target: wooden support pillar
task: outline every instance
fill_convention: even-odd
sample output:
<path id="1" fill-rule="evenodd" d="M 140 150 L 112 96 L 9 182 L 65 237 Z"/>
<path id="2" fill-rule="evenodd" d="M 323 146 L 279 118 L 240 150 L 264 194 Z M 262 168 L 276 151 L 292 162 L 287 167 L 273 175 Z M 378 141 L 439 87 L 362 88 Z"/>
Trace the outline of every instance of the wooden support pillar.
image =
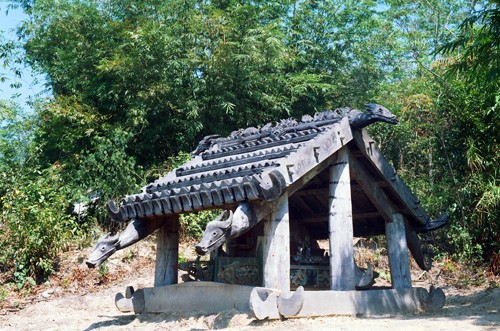
<path id="1" fill-rule="evenodd" d="M 284 293 L 290 292 L 290 236 L 289 221 L 288 194 L 286 193 L 273 203 L 271 214 L 265 219 L 264 228 L 263 257 L 263 287 L 277 289 Z"/>
<path id="2" fill-rule="evenodd" d="M 157 251 L 155 272 L 154 287 L 158 287 L 166 285 L 177 284 L 178 282 L 178 264 L 179 230 L 179 219 L 178 215 L 173 215 L 165 220 L 165 224 L 159 229 L 157 239 Z"/>
<path id="3" fill-rule="evenodd" d="M 329 237 L 330 259 L 330 286 L 331 290 L 346 291 L 355 289 L 355 275 L 354 260 L 353 237 L 352 209 L 349 164 L 349 155 L 348 148 L 344 147 L 337 152 L 337 159 L 330 168 L 329 195 Z"/>
<path id="4" fill-rule="evenodd" d="M 386 233 L 388 249 L 392 287 L 395 289 L 400 289 L 411 288 L 411 280 L 407 242 L 405 232 L 405 223 L 402 215 L 398 213 L 393 213 L 392 218 L 392 222 L 386 223 Z"/>

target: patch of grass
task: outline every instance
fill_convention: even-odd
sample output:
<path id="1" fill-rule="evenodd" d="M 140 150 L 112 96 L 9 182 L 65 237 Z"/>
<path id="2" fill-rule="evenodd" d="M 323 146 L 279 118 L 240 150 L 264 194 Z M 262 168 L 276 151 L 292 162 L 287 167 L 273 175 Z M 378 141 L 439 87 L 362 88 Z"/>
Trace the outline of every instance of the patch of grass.
<path id="1" fill-rule="evenodd" d="M 131 249 L 129 250 L 128 250 L 122 259 L 122 262 L 126 263 L 130 263 L 131 261 L 137 257 L 136 251 Z"/>

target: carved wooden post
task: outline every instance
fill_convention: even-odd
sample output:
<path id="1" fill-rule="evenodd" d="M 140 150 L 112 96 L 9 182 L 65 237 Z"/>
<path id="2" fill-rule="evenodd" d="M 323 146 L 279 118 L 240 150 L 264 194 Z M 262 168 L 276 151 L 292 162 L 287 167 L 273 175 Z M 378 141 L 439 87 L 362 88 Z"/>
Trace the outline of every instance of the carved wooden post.
<path id="1" fill-rule="evenodd" d="M 337 159 L 330 168 L 329 195 L 329 236 L 330 258 L 330 286 L 331 290 L 347 291 L 355 289 L 355 271 L 354 264 L 353 231 L 350 178 L 349 165 L 349 155 L 348 148 L 344 147 L 337 152 Z"/>
<path id="2" fill-rule="evenodd" d="M 409 263 L 408 250 L 407 242 L 405 232 L 405 223 L 402 215 L 398 213 L 393 213 L 392 218 L 392 222 L 386 224 L 386 233 L 388 249 L 392 288 L 397 289 L 411 288 L 411 279 Z"/>
<path id="3" fill-rule="evenodd" d="M 157 251 L 155 272 L 154 287 L 158 287 L 166 285 L 175 284 L 178 282 L 178 265 L 179 223 L 178 215 L 172 215 L 167 218 L 164 225 L 159 229 L 157 239 Z"/>
<path id="4" fill-rule="evenodd" d="M 264 225 L 263 262 L 263 286 L 280 290 L 284 293 L 290 292 L 290 240 L 288 200 L 288 194 L 286 193 L 275 202 L 271 213 L 266 219 Z"/>

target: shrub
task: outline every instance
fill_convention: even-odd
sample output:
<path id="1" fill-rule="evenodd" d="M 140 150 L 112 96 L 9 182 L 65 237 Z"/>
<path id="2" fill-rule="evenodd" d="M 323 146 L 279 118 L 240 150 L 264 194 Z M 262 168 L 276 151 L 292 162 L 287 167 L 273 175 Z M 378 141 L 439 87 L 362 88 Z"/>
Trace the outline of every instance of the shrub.
<path id="1" fill-rule="evenodd" d="M 74 238 L 79 237 L 83 233 L 74 217 L 65 212 L 70 201 L 68 192 L 65 191 L 62 179 L 60 166 L 54 165 L 42 171 L 35 170 L 30 173 L 1 173 L 3 179 L 0 201 L 1 212 L 0 217 L 0 244 L 3 248 L 0 252 L 0 269 L 5 270 L 10 270 L 12 279 L 19 287 L 42 280 L 54 271 L 54 263 L 58 254 L 64 249 L 68 247 Z"/>

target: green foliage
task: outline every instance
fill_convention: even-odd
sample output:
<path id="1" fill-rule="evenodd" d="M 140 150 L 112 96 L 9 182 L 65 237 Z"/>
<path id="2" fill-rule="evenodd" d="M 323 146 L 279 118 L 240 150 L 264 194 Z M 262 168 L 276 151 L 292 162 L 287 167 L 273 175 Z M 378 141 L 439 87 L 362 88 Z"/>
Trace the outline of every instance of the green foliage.
<path id="1" fill-rule="evenodd" d="M 99 276 L 98 277 L 98 283 L 100 284 L 104 284 L 108 282 L 109 277 L 110 273 L 109 271 L 109 267 L 104 263 L 99 266 L 98 271 Z"/>
<path id="2" fill-rule="evenodd" d="M 497 168 L 500 161 L 498 151 L 498 134 L 500 119 L 498 113 L 498 82 L 490 82 L 488 73 L 484 70 L 457 72 L 445 80 L 443 77 L 450 72 L 451 63 L 444 61 L 435 61 L 426 74 L 419 78 L 407 79 L 388 86 L 391 90 L 387 94 L 388 104 L 400 114 L 401 122 L 397 127 L 385 128 L 370 128 L 379 138 L 386 154 L 391 158 L 399 173 L 419 196 L 427 210 L 437 216 L 443 207 L 447 205 L 450 218 L 450 226 L 440 231 L 440 248 L 449 252 L 456 258 L 461 260 L 482 259 L 489 259 L 492 253 L 498 250 L 500 245 L 499 202 L 499 181 Z"/>
<path id="3" fill-rule="evenodd" d="M 0 100 L 0 171 L 5 171 L 13 167 L 19 168 L 23 168 L 30 155 L 35 148 L 31 143 L 33 134 L 34 118 L 23 114 L 18 105 L 10 101 L 6 101 Z"/>
<path id="4" fill-rule="evenodd" d="M 496 130 L 491 126 L 490 111 L 485 98 L 473 111 L 472 105 L 463 105 L 463 95 L 459 93 L 451 93 L 438 85 L 433 85 L 433 89 L 426 89 L 426 95 L 418 94 L 397 101 L 401 108 L 401 123 L 386 136 L 390 143 L 382 138 L 384 153 L 391 158 L 399 173 L 412 188 L 428 211 L 437 217 L 446 206 L 451 225 L 441 230 L 438 246 L 461 260 L 486 259 L 499 247 L 499 188 L 497 168 L 498 161 Z M 472 91 L 460 91 L 467 94 Z M 463 110 L 470 109 L 470 114 Z M 477 121 L 472 120 L 484 117 Z"/>
<path id="5" fill-rule="evenodd" d="M 345 104 L 360 105 L 373 97 L 379 81 L 395 67 L 387 55 L 391 51 L 376 41 L 390 37 L 385 21 L 374 11 L 375 3 L 351 1 L 307 2 L 279 1 L 241 1 L 224 3 L 205 1 L 180 1 L 137 3 L 132 4 L 127 1 L 82 2 L 46 0 L 23 6 L 30 9 L 31 17 L 20 30 L 24 41 L 28 62 L 46 74 L 56 99 L 51 108 L 70 107 L 83 113 L 61 113 L 68 118 L 55 119 L 61 122 L 83 120 L 82 126 L 69 125 L 64 135 L 76 144 L 55 143 L 51 138 L 47 143 L 46 157 L 53 162 L 72 148 L 75 153 L 91 144 L 93 132 L 118 128 L 134 134 L 127 143 L 127 153 L 141 165 L 154 166 L 180 151 L 192 149 L 203 135 L 216 133 L 226 134 L 237 128 L 261 124 L 291 115 L 297 116 Z M 54 123 L 50 116 L 42 124 L 42 129 L 49 133 Z"/>
<path id="6" fill-rule="evenodd" d="M 19 77 L 21 64 L 30 64 L 46 77 L 54 96 L 36 105 L 28 116 L 12 103 L 0 101 L 0 243 L 4 248 L 0 254 L 0 269 L 10 272 L 18 285 L 41 279 L 50 273 L 58 253 L 77 238 L 89 237 L 95 224 L 111 228 L 103 206 L 109 199 L 119 199 L 190 159 L 188 153 L 205 134 L 226 134 L 240 128 L 259 125 L 290 115 L 296 117 L 339 106 L 359 107 L 368 100 L 383 104 L 401 117 L 400 126 L 377 125 L 369 128 L 398 171 L 433 216 L 447 208 L 451 225 L 439 232 L 440 249 L 448 251 L 457 259 L 486 258 L 499 248 L 499 214 L 498 143 L 500 97 L 498 74 L 498 1 L 453 1 L 435 0 L 408 2 L 396 0 L 374 1 L 212 1 L 186 0 L 135 2 L 126 1 L 65 0 L 17 1 L 30 16 L 19 29 L 19 43 L 0 42 L 0 60 Z M 207 222 L 215 218 L 217 211 L 183 215 L 181 221 L 186 236 L 199 237 Z M 98 193 L 101 202 L 82 223 L 67 211 L 71 202 L 87 201 L 90 193 Z"/>
<path id="7" fill-rule="evenodd" d="M 437 51 L 447 55 L 451 55 L 450 63 L 448 67 L 448 72 L 452 74 L 461 73 L 470 80 L 474 80 L 475 83 L 479 83 L 483 86 L 490 83 L 498 86 L 498 80 L 500 77 L 500 1 L 496 0 L 491 0 L 478 6 L 479 10 L 474 10 L 460 25 L 459 30 L 459 34 L 452 40 L 442 45 Z"/>
<path id="8" fill-rule="evenodd" d="M 218 210 L 212 211 L 204 211 L 195 213 L 185 214 L 180 215 L 180 222 L 182 230 L 182 234 L 184 238 L 195 239 L 201 238 L 204 232 L 206 226 L 208 222 L 213 221 L 218 215 L 222 211 Z"/>
<path id="9" fill-rule="evenodd" d="M 43 279 L 53 271 L 55 258 L 61 251 L 82 234 L 74 218 L 67 214 L 65 208 L 68 204 L 68 192 L 61 190 L 63 186 L 60 166 L 55 166 L 42 170 L 33 169 L 32 173 L 24 173 L 2 172 L 2 195 L 0 199 L 1 208 L 0 221 L 0 244 L 3 248 L 0 252 L 0 264 L 2 271 L 11 270 L 15 282 L 22 286 L 27 282 L 32 282 Z"/>

